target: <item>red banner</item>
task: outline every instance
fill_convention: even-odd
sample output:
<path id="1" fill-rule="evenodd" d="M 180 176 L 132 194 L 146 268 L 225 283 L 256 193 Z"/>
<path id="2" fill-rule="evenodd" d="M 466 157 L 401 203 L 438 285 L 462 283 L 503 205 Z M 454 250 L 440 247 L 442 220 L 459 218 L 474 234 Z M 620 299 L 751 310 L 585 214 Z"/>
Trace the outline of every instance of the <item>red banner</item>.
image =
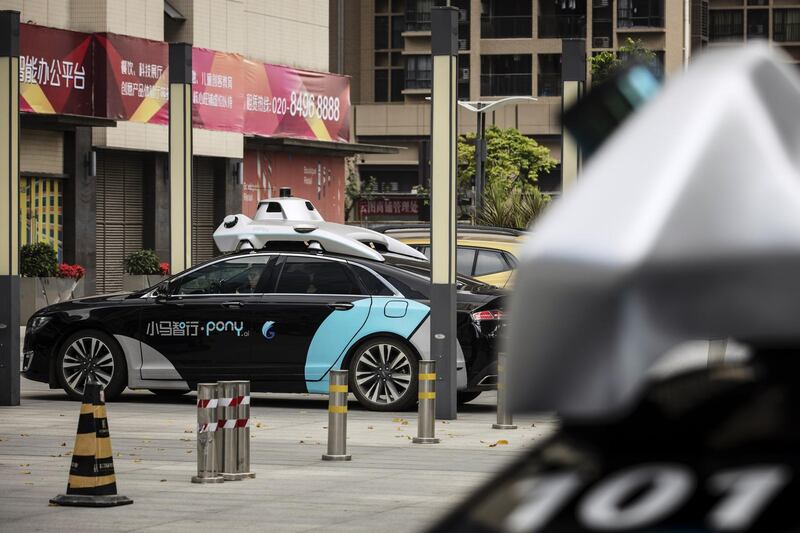
<path id="1" fill-rule="evenodd" d="M 24 24 L 21 30 L 21 51 L 20 72 L 22 110 L 27 112 L 88 115 L 137 122 L 164 124 L 168 123 L 168 44 L 161 42 L 107 33 L 91 35 Z M 293 137 L 327 141 L 349 142 L 350 103 L 348 77 L 250 61 L 239 55 L 198 48 L 193 48 L 193 121 L 194 127 L 264 136 Z"/>
<path id="2" fill-rule="evenodd" d="M 164 124 L 168 123 L 168 47 L 167 43 L 107 33 L 95 35 L 97 41 L 95 63 L 96 76 L 97 82 L 95 88 L 95 115 L 120 120 Z"/>
<path id="3" fill-rule="evenodd" d="M 20 111 L 48 114 L 58 113 L 89 116 L 93 115 L 93 35 L 64 30 L 20 24 L 20 58 L 19 62 L 20 100 Z"/>

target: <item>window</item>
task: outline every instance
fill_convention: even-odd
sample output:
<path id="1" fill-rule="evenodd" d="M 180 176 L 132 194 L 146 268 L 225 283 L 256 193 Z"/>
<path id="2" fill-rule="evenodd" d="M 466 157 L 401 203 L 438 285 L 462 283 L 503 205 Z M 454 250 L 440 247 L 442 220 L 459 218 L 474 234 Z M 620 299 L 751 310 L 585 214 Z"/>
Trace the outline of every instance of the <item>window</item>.
<path id="1" fill-rule="evenodd" d="M 388 70 L 375 70 L 374 87 L 374 98 L 375 102 L 385 102 L 389 100 L 388 89 Z"/>
<path id="2" fill-rule="evenodd" d="M 773 39 L 777 42 L 800 42 L 800 9 L 774 9 L 773 32 Z"/>
<path id="3" fill-rule="evenodd" d="M 768 10 L 764 9 L 747 10 L 747 39 L 768 39 L 769 14 Z"/>
<path id="4" fill-rule="evenodd" d="M 273 256 L 249 256 L 216 262 L 191 272 L 175 281 L 176 286 L 172 292 L 177 295 L 199 295 L 263 293 L 268 291 L 272 270 L 270 263 Z"/>
<path id="5" fill-rule="evenodd" d="M 458 247 L 457 250 L 456 269 L 458 273 L 462 275 L 471 276 L 472 273 L 475 255 L 475 249 Z"/>
<path id="6" fill-rule="evenodd" d="M 337 261 L 323 259 L 300 257 L 288 257 L 281 272 L 276 289 L 276 293 L 293 294 L 347 294 L 351 295 L 364 294 L 349 272 L 346 265 Z"/>
<path id="7" fill-rule="evenodd" d="M 537 96 L 561 96 L 562 91 L 561 70 L 561 54 L 539 54 L 538 57 L 539 68 Z"/>
<path id="8" fill-rule="evenodd" d="M 532 55 L 515 54 L 513 55 L 487 55 L 481 56 L 481 96 L 501 96 L 532 95 Z"/>
<path id="9" fill-rule="evenodd" d="M 389 49 L 389 17 L 385 16 L 375 16 L 374 37 L 374 46 L 376 50 L 385 49 Z"/>
<path id="10" fill-rule="evenodd" d="M 391 272 L 387 272 L 387 270 L 381 270 L 381 275 L 393 286 L 407 298 L 421 300 L 425 300 L 429 299 L 429 294 L 423 291 L 429 291 L 429 284 L 426 280 L 418 279 L 412 274 L 403 274 L 395 271 Z"/>
<path id="11" fill-rule="evenodd" d="M 394 292 L 379 279 L 365 268 L 358 266 L 354 266 L 353 269 L 362 284 L 367 290 L 368 294 L 375 296 L 393 296 Z"/>
<path id="12" fill-rule="evenodd" d="M 709 14 L 710 18 L 709 41 L 741 41 L 743 38 L 743 10 L 713 10 Z"/>
<path id="13" fill-rule="evenodd" d="M 495 39 L 508 38 L 532 38 L 532 5 L 531 1 L 521 2 L 511 2 L 507 0 L 481 0 L 481 38 L 491 38 Z"/>
<path id="14" fill-rule="evenodd" d="M 64 181 L 60 179 L 22 176 L 19 186 L 20 232 L 20 246 L 40 242 L 46 242 L 56 250 L 58 261 L 63 261 L 63 199 Z"/>
<path id="15" fill-rule="evenodd" d="M 428 55 L 412 55 L 407 57 L 406 62 L 405 87 L 409 89 L 430 89 L 432 78 L 432 56 Z"/>
<path id="16" fill-rule="evenodd" d="M 474 271 L 474 276 L 481 276 L 506 271 L 510 269 L 504 258 L 502 253 L 498 251 L 488 250 L 479 250 L 478 253 Z"/>
<path id="17" fill-rule="evenodd" d="M 618 0 L 618 27 L 622 28 L 631 27 L 664 27 L 664 4 L 665 0 Z"/>

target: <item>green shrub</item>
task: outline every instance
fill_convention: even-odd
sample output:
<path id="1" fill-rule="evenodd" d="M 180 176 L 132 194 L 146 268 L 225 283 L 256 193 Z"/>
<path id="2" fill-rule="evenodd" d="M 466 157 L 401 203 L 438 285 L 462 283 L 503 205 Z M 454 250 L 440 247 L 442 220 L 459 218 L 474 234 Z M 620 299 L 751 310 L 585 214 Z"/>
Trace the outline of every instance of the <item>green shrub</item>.
<path id="1" fill-rule="evenodd" d="M 52 277 L 57 276 L 59 271 L 58 267 L 56 250 L 49 244 L 42 242 L 25 245 L 20 249 L 21 275 L 25 277 Z"/>
<path id="2" fill-rule="evenodd" d="M 142 250 L 131 254 L 124 259 L 124 264 L 125 272 L 132 275 L 153 275 L 161 273 L 159 259 L 153 250 Z"/>

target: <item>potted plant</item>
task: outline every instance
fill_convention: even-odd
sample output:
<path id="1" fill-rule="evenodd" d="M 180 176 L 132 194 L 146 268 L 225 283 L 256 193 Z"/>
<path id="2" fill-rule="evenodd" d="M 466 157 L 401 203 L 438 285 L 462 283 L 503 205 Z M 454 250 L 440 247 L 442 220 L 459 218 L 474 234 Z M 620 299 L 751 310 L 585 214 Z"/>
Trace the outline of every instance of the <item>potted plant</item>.
<path id="1" fill-rule="evenodd" d="M 160 262 L 156 253 L 152 250 L 142 250 L 128 255 L 124 260 L 125 275 L 123 277 L 123 290 L 128 291 L 133 291 L 148 288 L 156 284 L 169 275 L 169 264 Z"/>
<path id="2" fill-rule="evenodd" d="M 20 251 L 20 294 L 21 298 L 20 309 L 20 319 L 22 323 L 27 323 L 28 318 L 36 311 L 46 306 L 68 300 L 77 297 L 83 296 L 83 285 L 81 281 L 85 273 L 85 269 L 79 265 L 58 264 L 56 250 L 47 243 L 41 242 L 23 246 Z"/>

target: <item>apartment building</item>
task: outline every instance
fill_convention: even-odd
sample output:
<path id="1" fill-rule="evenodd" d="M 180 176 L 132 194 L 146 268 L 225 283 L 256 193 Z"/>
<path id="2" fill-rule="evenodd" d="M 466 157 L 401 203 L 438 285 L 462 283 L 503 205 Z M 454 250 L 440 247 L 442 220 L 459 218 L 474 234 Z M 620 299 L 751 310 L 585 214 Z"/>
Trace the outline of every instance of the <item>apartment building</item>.
<path id="1" fill-rule="evenodd" d="M 208 64 L 198 65 L 194 86 L 195 114 L 192 202 L 194 263 L 217 254 L 211 234 L 226 213 L 244 212 L 252 216 L 259 199 L 277 195 L 280 187 L 290 186 L 296 194 L 315 200 L 326 219 L 343 220 L 345 158 L 357 150 L 349 142 L 349 83 L 345 77 L 329 74 L 329 0 L 0 0 L 0 9 L 21 12 L 21 93 L 24 98 L 21 137 L 21 242 L 46 241 L 57 249 L 61 261 L 76 262 L 87 268 L 86 293 L 120 290 L 122 283 L 122 260 L 127 254 L 145 248 L 155 249 L 162 260 L 169 262 L 168 131 L 166 123 L 166 42 L 193 43 L 196 56 L 213 58 Z M 313 95 L 317 104 L 325 104 L 327 116 L 287 117 L 290 106 L 284 104 L 283 117 L 259 119 L 255 130 L 273 129 L 264 135 L 242 126 L 241 110 L 274 112 L 278 88 L 287 90 L 281 103 L 288 104 L 290 90 L 296 102 L 292 115 Z M 217 106 L 219 126 L 197 126 L 203 112 Z M 261 85 L 244 96 L 234 85 L 252 80 Z M 55 92 L 55 80 L 72 90 L 45 99 L 41 93 Z M 53 79 L 56 69 L 70 67 L 71 79 Z M 257 73 L 253 76 L 235 71 L 242 65 Z M 315 93 L 314 83 L 337 93 Z M 73 104 L 81 97 L 91 110 Z"/>
<path id="2" fill-rule="evenodd" d="M 548 147 L 555 158 L 560 160 L 561 64 L 562 38 L 584 38 L 588 55 L 604 51 L 616 52 L 627 38 L 639 39 L 657 54 L 657 68 L 664 76 L 681 69 L 689 50 L 685 50 L 685 15 L 696 22 L 697 34 L 690 35 L 691 48 L 702 47 L 708 38 L 701 32 L 705 1 L 663 0 L 453 0 L 448 3 L 459 9 L 458 99 L 490 100 L 513 95 L 525 95 L 539 98 L 535 103 L 505 107 L 487 117 L 487 126 L 514 127 Z M 351 97 L 354 104 L 353 127 L 357 141 L 400 147 L 398 154 L 366 155 L 359 158 L 360 176 L 375 176 L 382 191 L 408 192 L 416 185 L 426 185 L 429 178 L 429 102 L 432 74 L 430 51 L 430 7 L 448 2 L 433 0 L 330 0 L 330 69 L 353 77 Z M 459 107 L 459 131 L 475 131 L 476 116 Z M 547 191 L 560 188 L 560 168 L 551 174 L 540 178 L 540 186 Z"/>
<path id="3" fill-rule="evenodd" d="M 800 1 L 796 0 L 707 0 L 708 24 L 707 30 L 708 44 L 711 48 L 730 46 L 757 40 L 765 40 L 782 49 L 788 54 L 790 61 L 800 66 Z"/>

